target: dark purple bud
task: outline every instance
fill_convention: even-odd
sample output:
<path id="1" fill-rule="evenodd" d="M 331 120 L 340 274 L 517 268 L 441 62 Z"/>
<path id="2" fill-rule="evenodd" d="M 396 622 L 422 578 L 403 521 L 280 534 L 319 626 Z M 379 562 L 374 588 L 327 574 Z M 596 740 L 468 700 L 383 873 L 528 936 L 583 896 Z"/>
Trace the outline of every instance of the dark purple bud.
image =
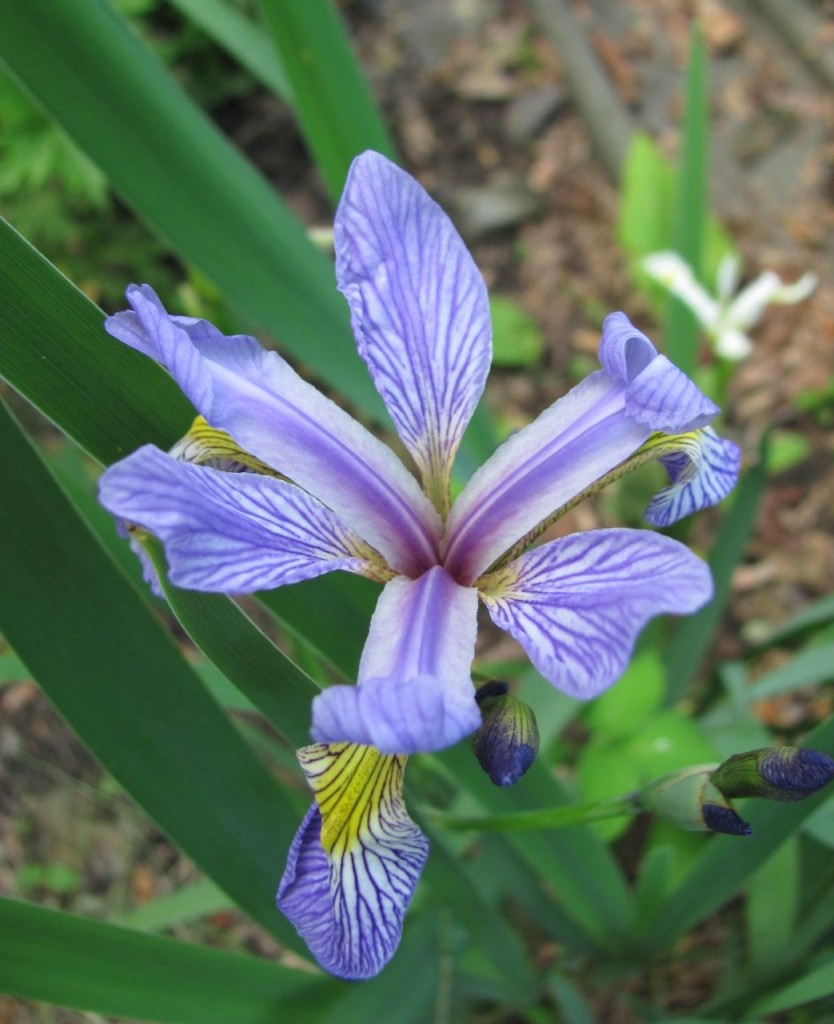
<path id="1" fill-rule="evenodd" d="M 692 831 L 710 831 L 742 836 L 751 835 L 751 828 L 736 812 L 710 779 L 715 766 L 709 765 L 698 765 L 667 775 L 645 786 L 638 795 L 638 801 L 640 806 L 681 829 Z"/>
<path id="2" fill-rule="evenodd" d="M 834 760 L 819 750 L 787 747 L 763 748 L 735 755 L 724 761 L 713 774 L 712 781 L 726 797 L 754 796 L 783 801 L 798 801 L 810 796 L 834 779 Z"/>
<path id="3" fill-rule="evenodd" d="M 509 693 L 507 683 L 492 680 L 479 688 L 476 697 L 482 716 L 482 724 L 472 739 L 473 750 L 479 762 L 495 785 L 504 787 L 513 785 L 524 775 L 535 759 L 539 745 L 539 735 L 534 713 L 530 707 Z"/>
<path id="4" fill-rule="evenodd" d="M 740 817 L 735 810 L 728 806 L 705 803 L 702 808 L 702 815 L 704 822 L 710 831 L 718 832 L 733 835 L 748 836 L 752 834 L 751 826 Z"/>

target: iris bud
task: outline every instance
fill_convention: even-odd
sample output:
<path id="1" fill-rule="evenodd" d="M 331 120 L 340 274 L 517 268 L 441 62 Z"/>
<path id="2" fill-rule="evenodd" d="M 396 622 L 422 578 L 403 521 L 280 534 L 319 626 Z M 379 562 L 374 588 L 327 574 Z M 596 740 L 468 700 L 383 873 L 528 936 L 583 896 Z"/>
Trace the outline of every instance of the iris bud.
<path id="1" fill-rule="evenodd" d="M 798 801 L 810 796 L 834 779 L 834 760 L 819 750 L 785 747 L 763 748 L 735 755 L 724 761 L 712 775 L 712 780 L 726 797 L 762 797 L 782 801 Z"/>
<path id="2" fill-rule="evenodd" d="M 640 806 L 679 828 L 690 831 L 709 831 L 737 835 L 748 835 L 752 832 L 749 824 L 743 820 L 731 806 L 725 796 L 712 781 L 713 765 L 700 765 L 667 775 L 646 786 L 638 795 L 638 802 Z"/>
<path id="3" fill-rule="evenodd" d="M 474 734 L 472 740 L 473 749 L 479 762 L 494 784 L 504 787 L 515 784 L 525 773 L 533 762 L 539 747 L 539 733 L 534 713 L 530 707 L 508 692 L 508 686 L 505 682 L 491 681 L 478 688 L 476 696 L 482 715 L 482 725 Z"/>

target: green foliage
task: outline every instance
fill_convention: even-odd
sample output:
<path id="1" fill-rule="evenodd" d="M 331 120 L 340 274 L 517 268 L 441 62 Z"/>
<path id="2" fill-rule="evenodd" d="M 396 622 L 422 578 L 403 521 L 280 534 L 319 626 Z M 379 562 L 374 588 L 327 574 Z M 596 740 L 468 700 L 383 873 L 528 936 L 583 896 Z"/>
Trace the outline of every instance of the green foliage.
<path id="1" fill-rule="evenodd" d="M 682 173 L 650 137 L 637 132 L 632 139 L 626 155 L 621 183 L 617 233 L 617 240 L 625 253 L 631 274 L 649 300 L 653 310 L 658 317 L 663 315 L 668 296 L 666 291 L 649 277 L 639 265 L 643 257 L 662 250 L 681 251 L 676 241 L 675 220 L 675 204 L 682 187 Z M 701 234 L 700 255 L 702 270 L 700 278 L 710 286 L 724 257 L 736 251 L 730 236 L 715 217 L 706 212 L 699 222 Z"/>
<path id="2" fill-rule="evenodd" d="M 702 36 L 696 24 L 692 36 L 685 90 L 685 104 L 680 161 L 677 167 L 668 160 L 650 138 L 637 134 L 631 142 L 624 164 L 618 226 L 618 240 L 626 255 L 633 278 L 646 295 L 661 323 L 665 350 L 674 363 L 691 376 L 698 361 L 698 326 L 692 311 L 677 297 L 671 297 L 639 266 L 642 258 L 654 252 L 669 250 L 678 253 L 693 270 L 696 279 L 709 285 L 714 281 L 722 258 L 735 250 L 732 241 L 709 211 L 708 167 L 709 163 L 709 102 L 706 58 Z"/>
<path id="3" fill-rule="evenodd" d="M 712 762 L 717 759 L 716 751 L 697 723 L 677 710 L 669 709 L 646 713 L 639 728 L 614 726 L 614 730 L 597 729 L 590 740 L 581 750 L 577 764 L 577 780 L 582 797 L 587 801 L 605 800 L 639 788 L 651 780 L 693 764 Z M 594 827 L 604 838 L 611 839 L 622 833 L 630 822 L 627 818 L 596 823 Z M 639 675 L 629 678 L 626 688 L 638 686 Z"/>
<path id="4" fill-rule="evenodd" d="M 505 296 L 495 295 L 489 297 L 493 331 L 493 363 L 498 366 L 519 367 L 532 367 L 541 359 L 545 345 L 541 329 L 533 317 L 517 303 Z"/>
<path id="5" fill-rule="evenodd" d="M 265 22 L 269 28 L 291 87 L 300 127 L 332 201 L 336 203 L 341 193 L 351 160 L 365 149 L 373 149 L 395 159 L 395 151 L 384 123 L 372 99 L 336 8 L 327 0 L 307 0 L 303 3 L 288 4 L 279 0 L 260 0 Z"/>

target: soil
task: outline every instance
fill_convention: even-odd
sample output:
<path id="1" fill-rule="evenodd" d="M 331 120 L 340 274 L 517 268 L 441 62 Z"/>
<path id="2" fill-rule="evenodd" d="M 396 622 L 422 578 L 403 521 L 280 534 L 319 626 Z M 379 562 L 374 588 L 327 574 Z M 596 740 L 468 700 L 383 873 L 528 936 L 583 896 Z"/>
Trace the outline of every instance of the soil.
<path id="1" fill-rule="evenodd" d="M 771 268 L 791 280 L 812 269 L 821 283 L 801 305 L 771 307 L 754 333 L 754 352 L 732 375 L 724 431 L 739 441 L 750 466 L 764 431 L 774 427 L 804 435 L 811 445 L 799 463 L 771 476 L 753 541 L 734 577 L 732 601 L 715 646 L 720 658 L 744 656 L 751 630 L 778 624 L 833 587 L 834 575 L 834 392 L 834 286 L 830 272 L 834 243 L 834 160 L 831 85 L 813 73 L 753 4 L 718 0 L 576 0 L 569 5 L 635 128 L 649 132 L 671 156 L 679 151 L 683 75 L 693 14 L 701 16 L 710 59 L 712 119 L 711 191 L 713 207 L 742 251 L 747 279 Z M 445 204 L 465 235 L 490 289 L 514 299 L 538 321 L 547 347 L 537 367 L 494 372 L 487 393 L 491 405 L 509 425 L 524 423 L 570 387 L 577 366 L 589 365 L 596 350 L 600 314 L 620 308 L 651 334 L 650 311 L 632 285 L 616 242 L 617 185 L 595 154 L 588 127 L 579 114 L 562 58 L 522 0 L 367 0 L 344 6 L 358 52 L 408 168 Z M 196 876 L 192 867 L 108 780 L 29 680 L 20 678 L 0 690 L 0 892 L 104 918 L 144 903 Z M 215 112 L 220 123 L 276 184 L 306 224 L 325 224 L 331 214 L 288 111 L 274 98 L 257 92 Z M 182 935 L 271 952 L 270 941 L 233 914 L 221 914 Z M 699 967 L 671 987 L 695 993 L 685 1008 L 698 1007 L 719 967 L 708 967 L 726 931 L 717 919 L 688 940 L 708 947 Z M 784 728 L 831 713 L 828 697 L 816 694 L 759 708 L 767 723 Z M 96 1018 L 0 998 L 0 1024 L 79 1021 Z M 596 1003 L 601 1024 L 636 1022 L 617 993 L 605 990 Z M 834 41 L 834 4 L 807 3 L 825 40 Z M 602 505 L 574 512 L 581 529 L 606 521 Z M 713 518 L 707 514 L 696 528 L 695 541 L 708 542 Z M 68 869 L 57 878 L 26 867 L 58 863 Z"/>

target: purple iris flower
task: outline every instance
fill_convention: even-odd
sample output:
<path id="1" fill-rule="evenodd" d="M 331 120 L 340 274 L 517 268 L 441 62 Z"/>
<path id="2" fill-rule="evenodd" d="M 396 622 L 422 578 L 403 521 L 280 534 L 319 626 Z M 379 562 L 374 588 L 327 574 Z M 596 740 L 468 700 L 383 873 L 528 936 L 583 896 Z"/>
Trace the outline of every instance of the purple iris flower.
<path id="1" fill-rule="evenodd" d="M 332 686 L 313 701 L 312 751 L 375 748 L 389 778 L 408 753 L 441 749 L 477 729 L 481 720 L 471 680 L 478 604 L 483 603 L 495 623 L 516 637 L 544 678 L 575 697 L 593 698 L 616 680 L 627 664 L 637 632 L 655 614 L 692 612 L 708 601 L 713 590 L 707 566 L 680 543 L 649 531 L 616 528 L 573 535 L 526 550 L 552 516 L 641 451 L 657 451 L 672 480 L 650 505 L 651 521 L 663 525 L 725 496 L 737 478 L 738 450 L 707 427 L 718 408 L 619 312 L 605 319 L 600 350 L 601 368 L 498 448 L 451 503 L 450 482 L 456 451 L 484 387 L 491 356 L 489 307 L 484 282 L 450 220 L 414 179 L 378 154 L 367 152 L 352 164 L 335 222 L 337 284 L 349 303 L 354 337 L 418 475 L 413 475 L 391 449 L 299 376 L 281 357 L 247 336 L 225 337 L 206 321 L 168 315 L 149 286 L 131 286 L 126 294 L 133 309 L 107 319 L 109 333 L 164 365 L 208 423 L 280 476 L 195 465 L 147 445 L 109 469 L 101 479 L 100 501 L 116 516 L 157 534 L 165 546 L 171 582 L 185 588 L 239 593 L 271 588 L 342 569 L 384 582 L 362 657 L 356 686 Z M 359 929 L 350 913 L 342 921 L 337 953 L 308 939 L 322 921 L 305 888 L 326 863 L 321 800 L 299 831 L 282 887 L 285 906 L 326 967 L 348 977 L 369 976 L 391 955 L 424 853 L 412 857 L 413 871 L 374 926 Z M 395 784 L 384 801 L 395 835 L 410 835 L 411 850 L 419 847 Z M 368 884 L 390 895 L 389 872 L 381 866 Z M 357 937 L 370 929 L 378 938 L 363 944 Z"/>

